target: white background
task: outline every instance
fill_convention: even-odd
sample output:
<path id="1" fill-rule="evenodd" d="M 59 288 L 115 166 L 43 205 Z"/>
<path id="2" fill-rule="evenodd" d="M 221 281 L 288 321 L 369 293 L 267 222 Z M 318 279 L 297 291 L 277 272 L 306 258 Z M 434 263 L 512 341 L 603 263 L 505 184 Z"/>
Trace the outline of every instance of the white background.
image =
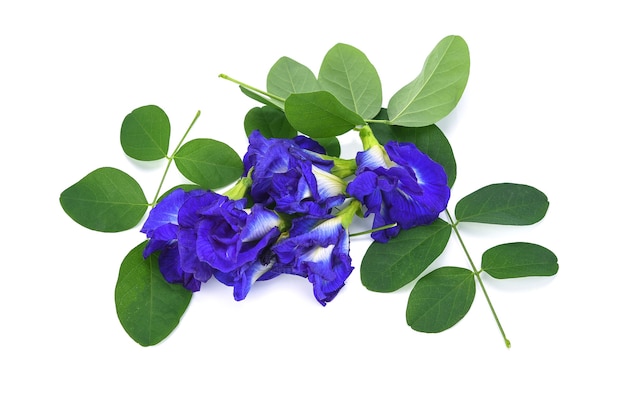
<path id="1" fill-rule="evenodd" d="M 0 360 L 0 400 L 5 402 L 38 401 L 276 401 L 429 401 L 538 402 L 569 401 L 624 402 L 624 313 L 623 158 L 626 31 L 621 7 L 614 1 L 437 2 L 377 1 L 232 1 L 226 2 L 100 2 L 41 1 L 3 2 L 0 8 L 0 118 L 2 134 L 2 248 Z M 267 71 L 280 56 L 288 56 L 317 71 L 325 52 L 339 41 L 355 46 L 367 55 L 381 76 L 385 100 L 419 73 L 424 59 L 439 40 L 450 34 L 461 35 L 469 45 L 472 62 L 469 82 L 458 108 L 440 123 L 455 151 L 459 173 L 450 204 L 487 183 L 507 182 L 527 183 L 545 192 L 552 204 L 544 221 L 522 229 L 474 225 L 459 226 L 476 262 L 487 247 L 510 241 L 538 242 L 558 255 L 560 270 L 554 278 L 484 281 L 513 348 L 506 349 L 482 294 L 478 293 L 471 311 L 456 327 L 439 334 L 416 333 L 405 324 L 404 313 L 410 285 L 392 294 L 369 293 L 360 283 L 357 269 L 337 298 L 324 308 L 315 301 L 308 281 L 288 276 L 255 286 L 245 301 L 234 302 L 230 289 L 212 281 L 194 297 L 177 330 L 160 345 L 143 349 L 129 338 L 117 321 L 113 296 L 119 265 L 126 253 L 145 238 L 136 229 L 120 234 L 95 233 L 74 223 L 60 208 L 59 193 L 94 169 L 104 166 L 121 168 L 139 180 L 151 200 L 165 164 L 138 164 L 125 157 L 119 145 L 119 128 L 125 115 L 139 106 L 156 103 L 169 114 L 174 147 L 199 109 L 202 113 L 189 138 L 209 137 L 226 142 L 242 154 L 245 150 L 243 115 L 256 104 L 218 74 L 223 73 L 263 88 Z M 455 238 L 435 265 L 468 265 Z M 352 256 L 357 267 L 369 240 L 353 239 Z M 348 151 L 355 138 L 341 138 Z"/>

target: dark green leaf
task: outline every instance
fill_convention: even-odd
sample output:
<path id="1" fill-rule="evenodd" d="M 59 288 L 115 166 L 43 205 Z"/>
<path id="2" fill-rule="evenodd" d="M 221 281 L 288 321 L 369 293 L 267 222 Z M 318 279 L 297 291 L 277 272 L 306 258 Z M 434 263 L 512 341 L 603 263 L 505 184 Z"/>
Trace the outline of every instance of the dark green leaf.
<path id="1" fill-rule="evenodd" d="M 268 73 L 267 80 L 267 88 L 268 92 L 282 98 L 287 98 L 290 94 L 317 91 L 321 89 L 313 72 L 307 67 L 287 57 L 282 57 L 274 64 Z"/>
<path id="2" fill-rule="evenodd" d="M 115 289 L 115 301 L 117 314 L 121 324 L 129 336 L 139 344 L 143 346 L 150 346 L 158 344 L 175 329 L 188 306 L 193 294 L 180 285 L 166 282 L 159 270 L 157 257 L 153 254 L 144 260 L 142 254 L 146 241 L 130 251 L 121 264 L 119 275 Z"/>
<path id="3" fill-rule="evenodd" d="M 382 105 L 382 88 L 379 76 L 375 68 L 361 51 L 349 45 L 339 43 L 329 50 L 322 63 L 319 74 L 319 82 L 323 89 L 329 91 L 345 106 L 365 119 L 370 119 L 377 115 Z"/>
<path id="4" fill-rule="evenodd" d="M 393 238 L 387 243 L 381 243 L 375 242 L 371 244 L 363 258 L 360 271 L 362 284 L 369 290 L 379 292 L 392 292 L 415 280 L 445 249 L 451 233 L 451 225 L 438 218 L 433 224 L 426 226 L 421 226 L 401 231 L 397 237 Z"/>
<path id="5" fill-rule="evenodd" d="M 381 144 L 385 144 L 389 141 L 409 142 L 413 143 L 423 152 L 427 154 L 435 161 L 442 165 L 448 177 L 448 186 L 452 187 L 455 181 L 457 169 L 454 154 L 451 146 L 443 132 L 435 125 L 413 128 L 376 123 L 371 123 L 370 126 L 376 137 Z M 382 109 L 381 113 L 374 119 L 379 119 L 386 120 L 387 116 L 386 111 Z"/>
<path id="6" fill-rule="evenodd" d="M 243 164 L 240 157 L 231 147 L 224 143 L 210 139 L 203 138 L 192 140 L 184 144 L 174 156 L 174 160 L 179 171 L 189 180 L 205 188 L 214 189 L 223 187 L 233 182 L 241 176 L 243 172 Z"/>
<path id="7" fill-rule="evenodd" d="M 143 161 L 151 161 L 161 159 L 167 157 L 170 137 L 170 125 L 169 118 L 162 109 L 157 106 L 152 105 L 148 105 L 136 109 L 126 116 L 122 124 L 120 135 L 121 144 L 124 151 L 129 157 Z"/>
<path id="8" fill-rule="evenodd" d="M 343 134 L 357 126 L 365 123 L 361 117 L 341 104 L 339 100 L 327 91 L 320 91 L 307 93 L 292 94 L 286 99 L 285 106 L 285 113 L 290 124 L 297 130 L 314 138 L 333 137 Z"/>
<path id="9" fill-rule="evenodd" d="M 486 186 L 466 196 L 457 203 L 455 210 L 455 216 L 458 221 L 511 225 L 529 225 L 540 221 L 546 214 L 549 203 L 545 194 L 535 188 L 527 185 L 507 183 L 499 183 Z"/>
<path id="10" fill-rule="evenodd" d="M 264 106 L 252 108 L 245 116 L 244 123 L 245 133 L 249 136 L 252 131 L 259 130 L 265 137 L 272 138 L 292 138 L 297 135 L 297 131 L 290 125 L 282 111 L 272 107 Z"/>
<path id="11" fill-rule="evenodd" d="M 515 278 L 533 276 L 551 276 L 556 274 L 558 270 L 558 264 L 556 255 L 549 250 L 539 245 L 521 242 L 498 245 L 486 251 L 485 251 L 482 257 L 482 269 L 492 277 L 500 279 Z"/>
<path id="12" fill-rule="evenodd" d="M 429 333 L 437 333 L 448 329 L 460 321 L 467 313 L 471 307 L 475 296 L 476 286 L 473 273 L 469 270 L 458 267 L 442 267 L 426 275 L 417 282 L 410 294 L 406 312 L 407 324 L 417 331 Z"/>
<path id="13" fill-rule="evenodd" d="M 105 167 L 95 170 L 62 192 L 60 196 L 60 202 L 63 209 L 71 218 L 84 227 L 97 231 L 106 232 L 120 232 L 131 228 L 138 224 L 144 215 L 148 207 L 148 203 L 142 190 L 137 181 L 122 171 L 115 168 Z"/>
<path id="14" fill-rule="evenodd" d="M 327 138 L 317 138 L 316 140 L 319 144 L 323 146 L 328 156 L 336 157 L 340 157 L 341 151 L 341 147 L 339 142 L 336 137 L 331 137 Z"/>
<path id="15" fill-rule="evenodd" d="M 455 108 L 463 93 L 469 77 L 470 60 L 468 46 L 460 36 L 448 36 L 439 42 L 427 58 L 421 72 L 416 79 L 408 84 L 391 97 L 388 107 L 389 117 L 394 125 L 414 127 L 428 126 L 437 122 L 446 116 Z"/>

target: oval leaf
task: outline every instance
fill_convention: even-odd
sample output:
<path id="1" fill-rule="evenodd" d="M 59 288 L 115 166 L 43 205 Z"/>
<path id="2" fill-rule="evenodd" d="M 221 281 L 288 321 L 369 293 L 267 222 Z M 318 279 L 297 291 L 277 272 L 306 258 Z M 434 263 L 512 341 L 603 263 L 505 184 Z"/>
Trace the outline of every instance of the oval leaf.
<path id="1" fill-rule="evenodd" d="M 457 203 L 455 210 L 455 216 L 458 221 L 511 225 L 529 225 L 540 221 L 546 214 L 549 204 L 548 200 L 545 194 L 533 187 L 527 185 L 507 183 L 499 183 L 486 186 L 466 196 Z"/>
<path id="2" fill-rule="evenodd" d="M 162 109 L 154 105 L 148 105 L 136 109 L 126 116 L 122 124 L 120 135 L 120 139 L 123 150 L 129 157 L 143 161 L 153 161 L 167 157 L 170 137 L 170 123 L 168 117 Z"/>
<path id="3" fill-rule="evenodd" d="M 243 174 L 243 164 L 240 157 L 231 147 L 224 143 L 215 140 L 203 138 L 191 140 L 183 145 L 174 156 L 174 160 L 179 171 L 189 180 L 205 188 L 214 189 L 223 187 L 233 182 Z"/>
<path id="4" fill-rule="evenodd" d="M 148 208 L 148 203 L 140 186 L 135 179 L 124 172 L 115 168 L 105 167 L 95 170 L 62 192 L 60 196 L 60 203 L 65 212 L 77 223 L 92 230 L 104 232 L 118 232 L 130 229 L 139 223 Z"/>
<path id="5" fill-rule="evenodd" d="M 243 94 L 254 100 L 259 102 L 265 105 L 282 111 L 284 108 L 284 102 L 269 98 L 265 97 L 265 96 L 253 91 L 242 86 L 239 87 Z"/>
<path id="6" fill-rule="evenodd" d="M 282 57 L 273 65 L 268 73 L 267 80 L 267 88 L 268 92 L 282 98 L 287 98 L 290 94 L 295 93 L 311 92 L 321 90 L 320 86 L 313 72 L 307 67 L 287 57 Z"/>
<path id="7" fill-rule="evenodd" d="M 319 74 L 319 82 L 323 89 L 329 91 L 345 106 L 365 119 L 371 119 L 379 113 L 382 105 L 382 88 L 379 76 L 375 68 L 361 51 L 349 45 L 339 43 L 329 50 L 322 63 Z"/>
<path id="8" fill-rule="evenodd" d="M 166 282 L 159 270 L 157 257 L 153 254 L 144 260 L 142 254 L 146 241 L 130 251 L 121 264 L 119 275 L 115 289 L 115 301 L 117 314 L 121 324 L 129 336 L 139 344 L 143 346 L 154 346 L 164 339 L 176 328 L 192 297 L 192 293 L 180 285 Z"/>
<path id="9" fill-rule="evenodd" d="M 446 116 L 455 108 L 463 93 L 468 80 L 470 64 L 469 52 L 466 42 L 459 36 L 448 36 L 439 42 L 427 58 L 421 72 L 416 79 L 408 84 L 391 97 L 388 107 L 390 121 L 395 125 L 414 127 L 428 126 L 437 122 Z"/>
<path id="10" fill-rule="evenodd" d="M 558 264 L 556 255 L 549 250 L 539 245 L 529 243 L 520 242 L 499 245 L 485 251 L 482 257 L 482 269 L 491 276 L 499 279 L 516 278 L 534 276 L 550 276 L 555 275 L 558 271 Z"/>
<path id="11" fill-rule="evenodd" d="M 429 333 L 437 333 L 448 329 L 460 321 L 467 313 L 471 307 L 475 296 L 476 286 L 473 273 L 466 269 L 458 267 L 444 267 L 437 269 L 418 280 L 410 294 L 407 306 L 406 315 L 407 324 L 414 330 Z"/>
<path id="12" fill-rule="evenodd" d="M 292 94 L 286 99 L 285 106 L 285 113 L 290 124 L 297 130 L 314 138 L 333 137 L 343 134 L 357 126 L 365 123 L 361 117 L 341 104 L 339 100 L 327 91 L 317 91 L 308 93 Z"/>
<path id="13" fill-rule="evenodd" d="M 244 128 L 247 136 L 255 130 L 259 130 L 265 137 L 272 138 L 292 138 L 296 136 L 297 132 L 288 122 L 283 112 L 275 108 L 267 106 L 257 107 L 250 110 L 246 115 L 244 119 Z"/>
<path id="14" fill-rule="evenodd" d="M 317 138 L 316 141 L 326 150 L 326 155 L 339 158 L 341 153 L 341 145 L 336 137 L 330 137 L 328 138 Z"/>
<path id="15" fill-rule="evenodd" d="M 451 233 L 451 225 L 438 218 L 433 224 L 400 231 L 399 235 L 386 243 L 375 242 L 370 245 L 363 258 L 360 270 L 362 284 L 369 290 L 379 292 L 391 292 L 397 290 L 417 278 L 445 249 Z"/>
<path id="16" fill-rule="evenodd" d="M 455 181 L 457 169 L 456 162 L 452 148 L 448 140 L 442 131 L 435 125 L 413 128 L 376 123 L 371 123 L 370 125 L 375 136 L 382 145 L 389 141 L 410 142 L 416 145 L 420 150 L 428 155 L 435 161 L 443 166 L 448 178 L 448 186 L 452 187 Z M 387 120 L 387 112 L 383 109 L 376 119 Z"/>

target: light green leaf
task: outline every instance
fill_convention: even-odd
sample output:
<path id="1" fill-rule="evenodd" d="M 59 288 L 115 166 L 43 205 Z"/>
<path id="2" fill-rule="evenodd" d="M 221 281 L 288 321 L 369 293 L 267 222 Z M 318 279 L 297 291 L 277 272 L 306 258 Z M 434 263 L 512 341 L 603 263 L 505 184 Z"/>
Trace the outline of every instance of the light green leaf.
<path id="1" fill-rule="evenodd" d="M 464 91 L 468 80 L 470 64 L 469 52 L 466 42 L 459 36 L 448 36 L 439 42 L 427 58 L 421 72 L 416 79 L 408 84 L 391 97 L 388 107 L 389 119 L 395 125 L 414 127 L 428 126 L 437 122 L 449 114 L 457 105 Z"/>
<path id="2" fill-rule="evenodd" d="M 93 230 L 103 232 L 118 232 L 130 229 L 139 223 L 148 208 L 148 203 L 142 190 L 137 181 L 124 172 L 115 168 L 105 167 L 95 170 L 62 192 L 60 196 L 60 203 L 65 212 L 80 225 Z"/>
<path id="3" fill-rule="evenodd" d="M 139 344 L 143 346 L 152 346 L 157 344 L 167 337 L 177 326 L 191 299 L 192 293 L 180 285 L 167 283 L 159 270 L 157 257 L 153 254 L 144 260 L 142 254 L 147 241 L 133 248 L 124 259 L 121 265 L 115 289 L 115 301 L 117 314 L 121 324 L 129 336 Z"/>
<path id="4" fill-rule="evenodd" d="M 183 145 L 174 156 L 174 160 L 177 167 L 181 174 L 191 181 L 205 188 L 214 189 L 226 186 L 230 184 L 243 175 L 243 164 L 241 159 L 237 153 L 231 147 L 226 144 L 212 139 L 202 138 L 191 140 Z"/>
<path id="5" fill-rule="evenodd" d="M 443 166 L 448 178 L 448 186 L 452 187 L 456 178 L 457 168 L 453 150 L 448 140 L 442 131 L 435 125 L 413 128 L 376 123 L 371 123 L 370 126 L 375 136 L 382 145 L 389 141 L 408 142 L 414 143 L 421 151 L 427 154 L 435 161 Z M 375 119 L 387 120 L 386 110 L 383 109 Z"/>
<path id="6" fill-rule="evenodd" d="M 455 210 L 455 216 L 458 221 L 510 225 L 529 225 L 540 221 L 546 214 L 549 204 L 548 200 L 545 194 L 533 187 L 527 185 L 508 183 L 501 183 L 486 186 L 466 196 L 457 203 Z"/>
<path id="7" fill-rule="evenodd" d="M 433 224 L 426 226 L 420 226 L 407 230 L 402 230 L 397 237 L 393 238 L 387 243 L 381 243 L 375 242 L 370 245 L 363 258 L 360 271 L 362 284 L 369 290 L 379 292 L 392 292 L 415 280 L 445 249 L 451 233 L 451 225 L 438 218 Z"/>
<path id="8" fill-rule="evenodd" d="M 343 134 L 357 126 L 365 123 L 361 117 L 341 104 L 335 96 L 326 91 L 292 94 L 286 99 L 285 106 L 285 113 L 289 122 L 296 130 L 313 138 L 333 137 Z"/>
<path id="9" fill-rule="evenodd" d="M 169 118 L 162 109 L 154 105 L 148 105 L 136 109 L 126 116 L 122 124 L 120 135 L 120 139 L 123 150 L 129 157 L 143 161 L 151 161 L 161 159 L 167 157 L 170 137 L 170 125 Z"/>
<path id="10" fill-rule="evenodd" d="M 556 255 L 552 252 L 542 246 L 530 243 L 518 242 L 499 245 L 485 251 L 482 257 L 482 269 L 494 278 L 503 279 L 533 276 L 550 276 L 555 275 L 558 271 L 558 264 Z"/>
<path id="11" fill-rule="evenodd" d="M 289 123 L 283 112 L 275 108 L 267 106 L 252 108 L 246 115 L 244 119 L 244 128 L 247 136 L 255 130 L 259 130 L 266 138 L 292 138 L 297 135 L 297 132 Z"/>
<path id="12" fill-rule="evenodd" d="M 471 307 L 475 296 L 476 286 L 473 273 L 466 269 L 458 267 L 443 267 L 433 271 L 418 280 L 410 294 L 407 306 L 406 315 L 407 324 L 414 330 L 427 333 L 437 333 L 448 329 L 460 321 L 467 313 Z"/>
<path id="13" fill-rule="evenodd" d="M 267 88 L 268 92 L 281 98 L 287 98 L 290 94 L 295 93 L 311 92 L 321 90 L 320 86 L 313 72 L 307 67 L 287 57 L 282 57 L 273 65 L 268 73 L 267 80 Z"/>
<path id="14" fill-rule="evenodd" d="M 339 43 L 329 50 L 322 63 L 319 74 L 319 82 L 323 89 L 329 91 L 345 106 L 365 119 L 370 119 L 377 115 L 382 105 L 382 88 L 380 79 L 376 70 L 364 53 L 349 45 Z"/>

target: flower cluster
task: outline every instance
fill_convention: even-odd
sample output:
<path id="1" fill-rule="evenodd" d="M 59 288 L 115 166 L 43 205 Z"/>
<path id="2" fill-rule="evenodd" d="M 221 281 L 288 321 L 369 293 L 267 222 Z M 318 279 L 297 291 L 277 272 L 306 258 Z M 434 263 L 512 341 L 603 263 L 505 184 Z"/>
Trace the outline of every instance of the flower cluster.
<path id="1" fill-rule="evenodd" d="M 404 229 L 432 223 L 446 207 L 450 194 L 444 169 L 410 143 L 389 142 L 382 147 L 368 128 L 360 130 L 364 148 L 353 160 L 344 160 L 326 155 L 324 148 L 314 140 L 300 135 L 292 139 L 268 139 L 256 130 L 249 137 L 249 146 L 244 158 L 244 173 L 235 186 L 222 195 L 209 190 L 175 190 L 162 199 L 151 211 L 141 231 L 149 238 L 143 257 L 157 252 L 161 272 L 168 282 L 181 284 L 190 291 L 198 291 L 203 283 L 214 277 L 222 283 L 232 287 L 235 300 L 243 300 L 255 282 L 270 279 L 282 274 L 292 274 L 307 278 L 312 285 L 315 298 L 324 306 L 336 296 L 353 270 L 350 254 L 349 228 L 355 216 L 374 215 L 371 236 L 377 242 L 386 242 Z"/>

